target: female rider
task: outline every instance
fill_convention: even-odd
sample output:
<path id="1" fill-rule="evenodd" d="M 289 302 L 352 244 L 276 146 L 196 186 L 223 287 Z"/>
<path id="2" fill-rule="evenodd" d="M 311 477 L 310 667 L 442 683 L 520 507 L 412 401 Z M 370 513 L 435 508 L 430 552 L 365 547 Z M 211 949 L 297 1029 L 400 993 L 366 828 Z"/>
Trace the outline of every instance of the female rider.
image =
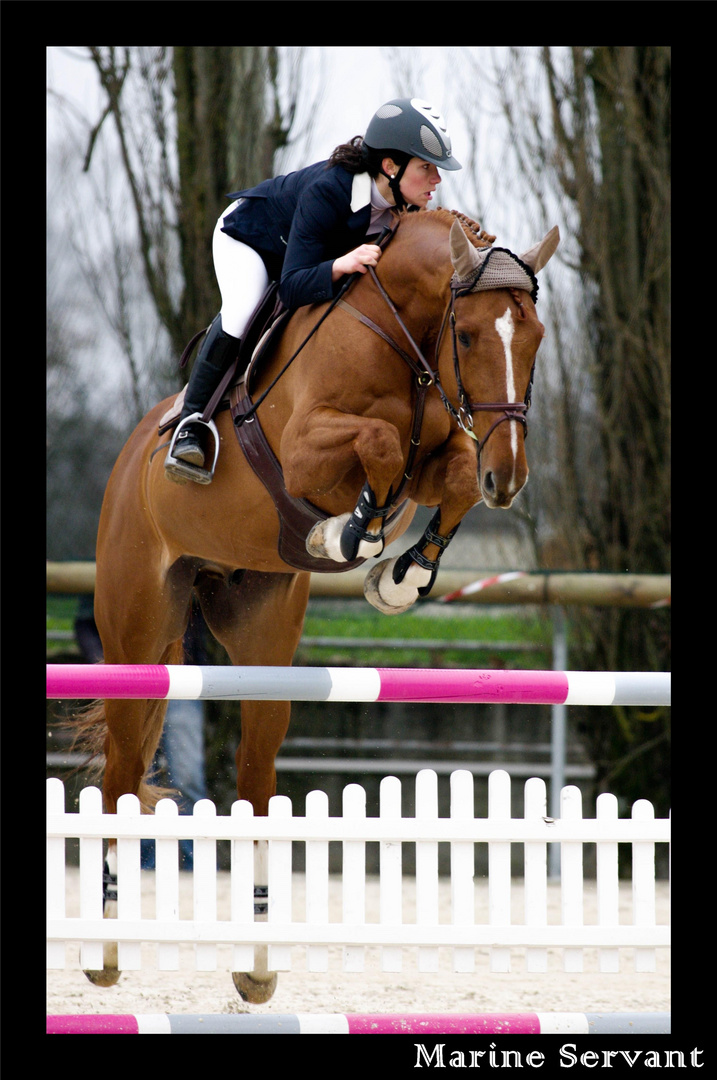
<path id="1" fill-rule="evenodd" d="M 172 449 L 165 465 L 167 475 L 208 483 L 212 475 L 203 468 L 208 427 L 199 419 L 227 367 L 236 357 L 249 320 L 271 281 L 280 281 L 279 297 L 288 309 L 332 300 L 348 275 L 377 265 L 382 250 L 373 242 L 396 209 L 426 210 L 441 179 L 438 169 L 457 170 L 462 167 L 452 156 L 450 138 L 443 118 L 429 103 L 415 98 L 391 100 L 376 111 L 364 135 L 336 148 L 330 159 L 228 196 L 234 200 L 218 220 L 213 236 L 213 258 L 222 301 L 221 311 L 208 330 L 194 364 Z"/>

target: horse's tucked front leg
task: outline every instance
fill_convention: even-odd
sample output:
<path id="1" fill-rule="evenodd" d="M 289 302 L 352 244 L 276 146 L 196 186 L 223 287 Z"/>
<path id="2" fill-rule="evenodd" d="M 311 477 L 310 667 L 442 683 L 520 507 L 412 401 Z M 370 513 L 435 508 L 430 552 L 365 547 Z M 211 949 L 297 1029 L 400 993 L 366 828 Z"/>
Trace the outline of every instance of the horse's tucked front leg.
<path id="1" fill-rule="evenodd" d="M 342 416 L 328 425 L 324 414 L 324 426 L 310 431 L 311 438 L 305 435 L 299 454 L 295 454 L 292 464 L 292 488 L 287 481 L 287 491 L 310 498 L 312 489 L 318 489 L 317 476 L 322 478 L 322 492 L 337 486 L 359 464 L 366 478 L 353 511 L 337 515 L 317 524 L 306 539 L 307 551 L 318 558 L 328 558 L 336 562 L 349 562 L 357 558 L 366 558 L 381 555 L 384 545 L 383 521 L 387 514 L 392 482 L 403 466 L 403 457 L 399 435 L 395 426 L 380 419 Z M 305 461 L 303 487 L 298 486 L 296 461 Z M 335 441 L 332 448 L 328 442 L 329 434 Z"/>
<path id="2" fill-rule="evenodd" d="M 336 562 L 350 562 L 357 558 L 379 557 L 385 547 L 383 521 L 393 508 L 389 505 L 380 506 L 370 484 L 366 480 L 353 513 L 342 514 L 317 523 L 309 533 L 306 543 L 307 551 L 317 558 L 329 558 Z"/>
<path id="3" fill-rule="evenodd" d="M 458 524 L 446 536 L 439 534 L 441 513 L 439 508 L 419 541 L 402 555 L 375 566 L 367 575 L 364 584 L 364 594 L 371 604 L 385 614 L 395 614 L 403 612 L 413 605 L 418 597 L 429 595 L 435 581 L 441 556 L 455 535 Z"/>

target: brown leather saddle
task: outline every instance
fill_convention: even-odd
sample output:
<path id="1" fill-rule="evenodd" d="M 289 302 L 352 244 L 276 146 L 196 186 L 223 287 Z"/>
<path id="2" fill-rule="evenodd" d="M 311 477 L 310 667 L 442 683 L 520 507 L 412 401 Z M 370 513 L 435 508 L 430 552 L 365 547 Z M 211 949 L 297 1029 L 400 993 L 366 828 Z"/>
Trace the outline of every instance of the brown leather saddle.
<path id="1" fill-rule="evenodd" d="M 238 441 L 247 461 L 272 497 L 280 522 L 278 551 L 284 562 L 298 570 L 323 573 L 345 572 L 360 566 L 367 560 L 363 558 L 341 563 L 310 555 L 306 549 L 306 539 L 313 526 L 330 516 L 306 500 L 290 496 L 286 490 L 282 469 L 262 430 L 258 413 L 243 419 L 254 406 L 248 390 L 269 353 L 270 349 L 278 340 L 292 313 L 278 299 L 278 283 L 272 283 L 255 312 L 247 330 L 239 357 L 224 376 L 207 409 L 208 416 L 229 407 Z M 175 427 L 180 416 L 184 395 L 183 390 L 160 420 L 159 435 Z M 386 520 L 384 527 L 387 543 L 391 532 L 407 507 L 405 499 Z M 185 348 L 180 365 L 184 366 L 193 349 L 205 331 L 200 331 Z"/>

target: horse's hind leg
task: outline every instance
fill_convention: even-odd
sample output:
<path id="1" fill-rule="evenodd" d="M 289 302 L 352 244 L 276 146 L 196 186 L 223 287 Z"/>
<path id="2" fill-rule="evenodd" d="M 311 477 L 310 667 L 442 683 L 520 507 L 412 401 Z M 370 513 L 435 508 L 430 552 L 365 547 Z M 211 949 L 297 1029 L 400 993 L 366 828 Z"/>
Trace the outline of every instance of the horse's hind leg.
<path id="1" fill-rule="evenodd" d="M 112 564 L 115 574 L 98 564 L 96 615 L 106 663 L 181 663 L 183 652 L 181 638 L 186 625 L 193 570 L 180 564 L 170 570 L 165 586 L 153 590 L 149 571 L 143 583 L 139 569 L 128 575 L 122 595 L 117 593 L 117 562 Z M 156 700 L 108 700 L 104 702 L 103 716 L 105 765 L 103 781 L 103 800 L 105 813 L 115 813 L 119 797 L 126 793 L 137 794 L 144 812 L 148 812 L 161 794 L 158 788 L 146 783 L 146 776 L 153 760 L 162 731 L 167 702 Z M 105 865 L 104 898 L 104 917 L 109 919 L 117 917 L 117 866 L 116 841 L 110 838 Z M 113 986 L 120 977 L 117 942 L 107 942 L 104 947 L 103 970 L 85 970 L 89 981 L 101 986 Z M 154 617 L 142 621 L 137 610 L 151 611 Z M 127 581 L 134 582 L 135 596 L 128 595 Z"/>
<path id="2" fill-rule="evenodd" d="M 269 574 L 247 571 L 239 583 L 200 578 L 196 584 L 206 622 L 236 665 L 290 666 L 300 639 L 308 597 L 310 574 Z M 289 726 L 291 702 L 243 701 L 242 706 L 242 732 L 237 757 L 237 797 L 251 801 L 256 815 L 267 815 L 269 800 L 276 790 L 275 759 Z M 272 998 L 277 982 L 277 974 L 268 970 L 267 946 L 255 947 L 255 966 L 252 972 L 233 972 L 232 977 L 241 998 L 252 1003 L 262 1003 Z M 260 922 L 268 919 L 268 846 L 266 840 L 255 843 L 255 919 Z"/>
<path id="3" fill-rule="evenodd" d="M 103 801 L 105 813 L 115 813 L 119 796 L 127 792 L 138 794 L 145 812 L 158 796 L 158 790 L 145 783 L 145 776 L 153 760 L 160 737 L 167 705 L 166 701 L 109 701 L 105 701 L 105 721 L 107 728 L 105 751 L 106 762 L 103 783 Z M 116 840 L 109 839 L 104 869 L 103 914 L 106 919 L 117 918 L 117 863 Z M 120 979 L 117 942 L 106 942 L 103 951 L 103 969 L 84 971 L 90 981 L 99 986 L 112 986 Z M 160 662 L 169 663 L 181 662 L 181 652 L 170 648 Z"/>

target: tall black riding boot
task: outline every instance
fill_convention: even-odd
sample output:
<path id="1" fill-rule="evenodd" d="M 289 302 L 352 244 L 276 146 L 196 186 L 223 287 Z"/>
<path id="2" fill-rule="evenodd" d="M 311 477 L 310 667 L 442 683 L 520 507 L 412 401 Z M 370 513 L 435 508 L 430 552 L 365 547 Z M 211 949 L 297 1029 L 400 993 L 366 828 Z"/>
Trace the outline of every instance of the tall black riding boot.
<path id="1" fill-rule="evenodd" d="M 220 314 L 212 323 L 196 357 L 185 394 L 185 398 L 171 455 L 175 461 L 183 462 L 202 471 L 194 475 L 189 469 L 181 475 L 205 483 L 209 482 L 203 470 L 205 457 L 208 428 L 204 423 L 194 422 L 182 425 L 182 421 L 194 414 L 203 413 L 226 370 L 238 354 L 241 340 L 223 332 Z M 166 466 L 169 473 L 176 472 L 170 460 Z"/>

